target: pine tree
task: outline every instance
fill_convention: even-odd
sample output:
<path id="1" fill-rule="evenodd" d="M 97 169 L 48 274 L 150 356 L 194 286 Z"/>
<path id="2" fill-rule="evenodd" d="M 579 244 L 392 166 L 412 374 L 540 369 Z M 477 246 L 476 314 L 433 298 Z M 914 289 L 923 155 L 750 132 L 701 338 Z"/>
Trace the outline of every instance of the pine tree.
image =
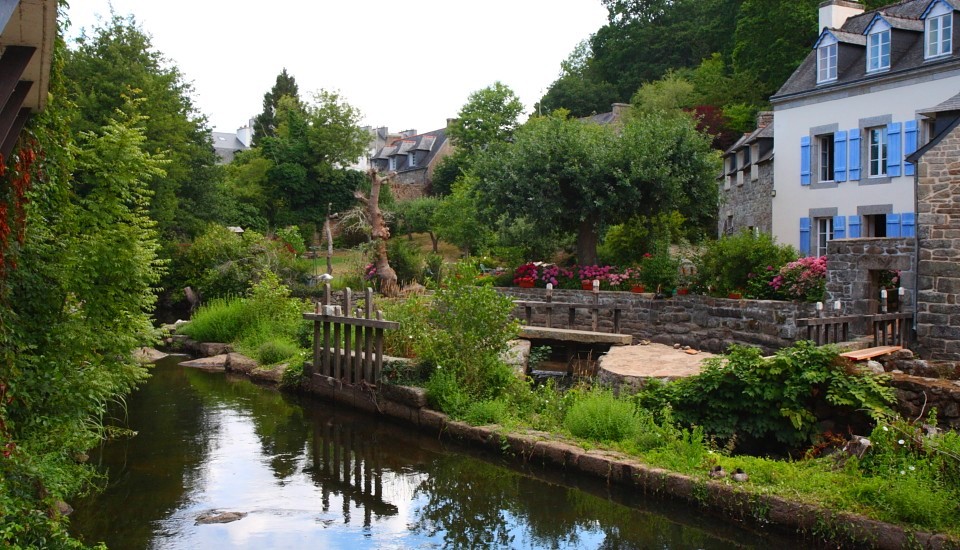
<path id="1" fill-rule="evenodd" d="M 263 111 L 255 117 L 253 128 L 253 146 L 259 145 L 264 137 L 275 137 L 277 128 L 276 111 L 281 99 L 285 96 L 291 97 L 299 103 L 299 95 L 298 86 L 294 77 L 283 68 L 271 90 L 264 94 L 263 105 Z"/>

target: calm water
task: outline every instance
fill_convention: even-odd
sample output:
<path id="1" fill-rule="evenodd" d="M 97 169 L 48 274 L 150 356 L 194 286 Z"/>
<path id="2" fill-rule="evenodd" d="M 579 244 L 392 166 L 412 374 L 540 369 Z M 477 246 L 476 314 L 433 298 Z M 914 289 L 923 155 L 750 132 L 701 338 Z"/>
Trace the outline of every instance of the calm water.
<path id="1" fill-rule="evenodd" d="M 556 472 L 520 468 L 495 456 L 478 454 L 388 421 L 383 421 L 325 402 L 287 396 L 243 379 L 193 370 L 166 361 L 155 368 L 151 380 L 128 400 L 127 423 L 139 436 L 108 445 L 92 456 L 109 474 L 109 486 L 101 496 L 75 503 L 73 531 L 89 543 L 104 541 L 111 548 L 211 549 L 216 548 L 657 548 L 733 548 L 795 545 L 789 541 L 763 539 L 718 520 L 697 517 L 677 506 L 610 488 L 593 480 L 569 479 Z M 233 523 L 196 525 L 196 517 L 210 511 L 248 513 Z"/>

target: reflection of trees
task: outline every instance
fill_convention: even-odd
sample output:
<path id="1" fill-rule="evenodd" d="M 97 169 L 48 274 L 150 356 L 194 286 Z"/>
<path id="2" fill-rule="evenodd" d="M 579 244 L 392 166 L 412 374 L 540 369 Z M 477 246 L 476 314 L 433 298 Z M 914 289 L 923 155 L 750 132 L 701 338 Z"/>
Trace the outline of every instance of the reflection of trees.
<path id="1" fill-rule="evenodd" d="M 195 475 L 219 426 L 205 418 L 201 396 L 191 388 L 186 370 L 169 361 L 155 366 L 151 379 L 127 399 L 128 427 L 138 432 L 136 437 L 110 443 L 95 451 L 92 458 L 108 476 L 108 485 L 103 494 L 73 503 L 77 511 L 70 517 L 76 533 L 89 543 L 104 541 L 112 548 L 147 548 L 153 533 L 152 521 L 166 517 L 179 506 L 184 497 L 185 480 Z"/>

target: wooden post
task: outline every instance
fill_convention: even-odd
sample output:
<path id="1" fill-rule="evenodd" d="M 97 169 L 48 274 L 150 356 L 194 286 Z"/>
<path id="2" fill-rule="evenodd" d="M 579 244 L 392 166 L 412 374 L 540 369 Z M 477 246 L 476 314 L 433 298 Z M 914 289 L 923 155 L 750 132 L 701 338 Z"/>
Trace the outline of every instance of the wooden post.
<path id="1" fill-rule="evenodd" d="M 383 328 L 375 328 L 375 358 L 373 379 L 375 383 L 379 383 L 381 377 L 383 356 Z M 383 316 L 382 311 L 377 310 L 376 314 L 377 320 L 382 320 Z"/>

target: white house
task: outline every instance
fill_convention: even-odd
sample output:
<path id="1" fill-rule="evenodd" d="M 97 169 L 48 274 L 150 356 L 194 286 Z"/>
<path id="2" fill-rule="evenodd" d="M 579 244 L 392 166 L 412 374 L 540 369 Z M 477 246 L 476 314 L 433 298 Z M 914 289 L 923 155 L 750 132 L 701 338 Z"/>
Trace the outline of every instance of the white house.
<path id="1" fill-rule="evenodd" d="M 957 52 L 960 0 L 907 0 L 866 13 L 859 1 L 827 0 L 820 5 L 820 35 L 812 51 L 772 99 L 774 111 L 774 141 L 777 149 L 774 170 L 773 233 L 781 243 L 792 244 L 808 255 L 825 255 L 827 241 L 838 238 L 912 236 L 915 232 L 914 165 L 905 159 L 931 138 L 931 126 L 921 112 L 954 97 L 960 90 L 960 57 Z"/>

